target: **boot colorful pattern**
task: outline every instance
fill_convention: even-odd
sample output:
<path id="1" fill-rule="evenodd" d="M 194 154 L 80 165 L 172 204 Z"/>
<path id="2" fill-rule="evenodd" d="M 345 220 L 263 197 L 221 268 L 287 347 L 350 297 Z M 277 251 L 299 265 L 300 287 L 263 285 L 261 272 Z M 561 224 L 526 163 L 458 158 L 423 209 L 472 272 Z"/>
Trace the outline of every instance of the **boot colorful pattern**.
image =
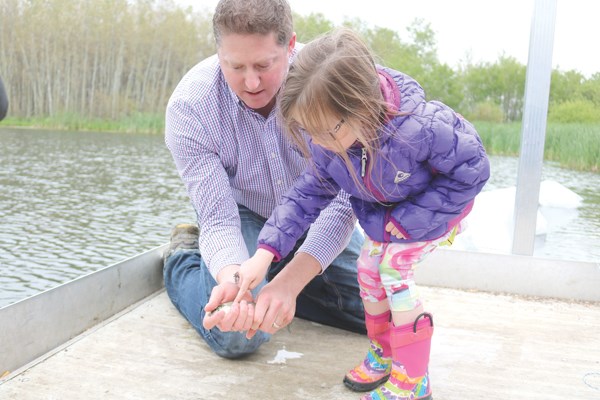
<path id="1" fill-rule="evenodd" d="M 346 375 L 346 380 L 354 382 L 360 386 L 366 386 L 372 383 L 381 381 L 389 376 L 392 366 L 391 357 L 383 357 L 383 348 L 375 341 L 371 341 L 369 350 L 363 362 L 352 370 Z"/>
<path id="2" fill-rule="evenodd" d="M 431 400 L 431 390 L 429 384 L 429 377 L 427 372 L 423 377 L 412 378 L 407 375 L 403 366 L 393 361 L 393 365 L 390 377 L 384 385 L 372 392 L 362 397 L 361 400 Z"/>

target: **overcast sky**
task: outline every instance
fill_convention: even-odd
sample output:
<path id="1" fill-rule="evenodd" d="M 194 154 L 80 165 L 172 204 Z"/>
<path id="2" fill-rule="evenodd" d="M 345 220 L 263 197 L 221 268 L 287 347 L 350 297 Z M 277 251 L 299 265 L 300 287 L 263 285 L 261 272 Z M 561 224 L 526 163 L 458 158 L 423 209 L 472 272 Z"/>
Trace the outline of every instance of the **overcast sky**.
<path id="1" fill-rule="evenodd" d="M 532 16 L 536 0 L 425 0 L 417 1 L 395 0 L 342 1 L 334 0 L 288 0 L 293 10 L 303 16 L 312 12 L 324 14 L 326 18 L 337 24 L 348 18 L 359 18 L 370 25 L 389 28 L 398 32 L 401 37 L 407 34 L 406 27 L 417 18 L 421 18 L 430 24 L 436 35 L 439 60 L 455 68 L 462 60 L 469 58 L 473 62 L 487 61 L 495 62 L 501 54 L 516 57 L 523 65 L 527 63 Z M 557 10 L 553 54 L 553 67 L 563 71 L 575 69 L 588 77 L 600 70 L 600 19 L 600 0 L 557 0 Z M 191 4 L 198 8 L 202 7 L 212 12 L 219 0 L 175 0 L 181 4 Z"/>

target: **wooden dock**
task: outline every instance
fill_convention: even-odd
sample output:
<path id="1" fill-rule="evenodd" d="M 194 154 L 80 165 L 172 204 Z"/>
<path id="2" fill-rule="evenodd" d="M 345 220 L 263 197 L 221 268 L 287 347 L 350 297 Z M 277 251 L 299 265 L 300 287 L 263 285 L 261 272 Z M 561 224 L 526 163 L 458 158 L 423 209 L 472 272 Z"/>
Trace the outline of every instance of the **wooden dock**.
<path id="1" fill-rule="evenodd" d="M 298 319 L 277 334 L 255 354 L 243 360 L 226 360 L 215 355 L 171 304 L 164 291 L 160 291 L 82 334 L 19 370 L 4 376 L 0 383 L 0 399 L 30 400 L 51 399 L 140 399 L 149 400 L 182 399 L 359 399 L 359 395 L 348 390 L 342 384 L 343 374 L 363 357 L 368 342 L 366 337 Z M 600 400 L 600 303 L 536 298 L 423 286 L 422 293 L 428 310 L 433 313 L 435 325 L 430 369 L 434 398 L 438 400 L 487 399 L 562 400 L 567 399 Z"/>

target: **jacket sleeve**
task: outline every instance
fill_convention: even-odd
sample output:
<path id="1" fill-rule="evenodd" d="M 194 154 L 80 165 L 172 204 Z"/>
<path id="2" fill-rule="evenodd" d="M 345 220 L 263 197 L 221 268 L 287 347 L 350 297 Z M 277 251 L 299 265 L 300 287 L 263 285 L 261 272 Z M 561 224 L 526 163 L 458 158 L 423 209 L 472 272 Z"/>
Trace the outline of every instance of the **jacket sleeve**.
<path id="1" fill-rule="evenodd" d="M 450 109 L 436 102 L 432 102 L 437 108 L 428 126 L 424 126 L 424 135 L 419 156 L 423 161 L 428 163 L 434 174 L 429 186 L 421 193 L 399 204 L 391 211 L 390 219 L 407 239 L 418 240 L 426 236 L 431 239 L 433 233 L 443 235 L 471 204 L 475 197 L 481 190 L 489 178 L 490 172 L 489 161 L 481 141 L 473 125 Z"/>
<path id="2" fill-rule="evenodd" d="M 258 248 L 269 250 L 275 257 L 274 261 L 278 261 L 287 256 L 293 249 L 297 241 L 317 219 L 321 213 L 338 195 L 340 188 L 323 170 L 308 166 L 304 173 L 298 177 L 294 185 L 282 198 L 281 202 L 274 210 L 262 229 L 258 239 Z"/>

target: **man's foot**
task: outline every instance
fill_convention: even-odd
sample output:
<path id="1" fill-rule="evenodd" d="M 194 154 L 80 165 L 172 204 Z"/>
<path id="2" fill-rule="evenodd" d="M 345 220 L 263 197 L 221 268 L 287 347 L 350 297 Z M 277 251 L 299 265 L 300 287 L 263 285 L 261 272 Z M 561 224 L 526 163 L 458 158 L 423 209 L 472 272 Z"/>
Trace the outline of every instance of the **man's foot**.
<path id="1" fill-rule="evenodd" d="M 169 246 L 163 255 L 163 260 L 164 260 L 176 251 L 181 250 L 199 250 L 199 244 L 198 240 L 199 234 L 199 230 L 197 226 L 192 224 L 183 223 L 175 226 L 172 231 Z"/>

